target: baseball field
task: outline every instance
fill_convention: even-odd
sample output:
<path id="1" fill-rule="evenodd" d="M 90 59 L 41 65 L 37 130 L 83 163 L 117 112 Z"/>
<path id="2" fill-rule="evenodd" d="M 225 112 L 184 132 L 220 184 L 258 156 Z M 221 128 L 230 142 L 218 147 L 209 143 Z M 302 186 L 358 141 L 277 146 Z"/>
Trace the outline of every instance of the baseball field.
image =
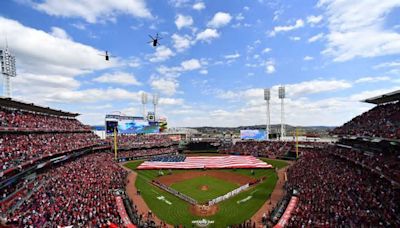
<path id="1" fill-rule="evenodd" d="M 252 217 L 265 202 L 274 188 L 277 180 L 277 175 L 275 169 L 232 169 L 210 170 L 179 170 L 163 171 L 162 175 L 156 170 L 136 170 L 136 167 L 140 165 L 143 161 L 134 161 L 124 165 L 138 173 L 135 185 L 141 192 L 143 198 L 151 210 L 161 219 L 172 225 L 183 225 L 187 227 L 193 227 L 193 221 L 205 219 L 212 222 L 208 227 L 224 227 L 234 224 L 238 224 Z M 215 207 L 214 212 L 209 215 L 196 212 L 190 204 L 150 183 L 153 179 L 194 199 L 199 203 L 203 203 L 229 192 L 248 182 L 263 178 L 264 180 L 233 197 L 219 203 Z M 288 164 L 283 161 L 266 159 L 261 159 L 275 167 L 280 168 L 284 167 Z"/>

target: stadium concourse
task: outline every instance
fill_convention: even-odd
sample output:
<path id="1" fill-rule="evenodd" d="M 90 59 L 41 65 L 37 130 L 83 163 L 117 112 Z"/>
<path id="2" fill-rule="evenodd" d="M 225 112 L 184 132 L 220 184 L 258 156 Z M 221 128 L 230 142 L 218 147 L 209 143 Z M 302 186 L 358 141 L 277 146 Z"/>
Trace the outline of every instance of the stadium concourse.
<path id="1" fill-rule="evenodd" d="M 15 227 L 51 227 L 62 226 L 95 227 L 164 227 L 166 224 L 140 208 L 144 201 L 137 201 L 126 193 L 126 185 L 133 184 L 132 180 L 128 182 L 128 173 L 118 162 L 140 159 L 149 160 L 153 162 L 171 162 L 172 158 L 179 162 L 183 162 L 188 158 L 178 153 L 179 143 L 164 135 L 126 135 L 118 138 L 119 152 L 116 162 L 113 158 L 111 139 L 102 140 L 76 119 L 78 114 L 61 111 L 9 99 L 0 98 L 0 156 L 1 162 L 0 185 L 0 213 L 2 226 Z M 270 194 L 273 200 L 267 201 L 257 214 L 261 214 L 245 221 L 241 224 L 231 224 L 232 227 L 400 227 L 400 115 L 399 91 L 365 101 L 378 105 L 340 127 L 333 129 L 331 133 L 338 140 L 333 144 L 314 142 L 300 142 L 300 158 L 288 167 L 286 175 L 279 174 L 280 178 L 275 190 Z M 234 144 L 220 144 L 219 153 L 226 156 L 235 155 L 276 158 L 286 158 L 295 151 L 294 142 L 276 141 L 241 141 Z M 280 189 L 281 194 L 274 194 Z M 277 199 L 272 197 L 283 195 Z"/>

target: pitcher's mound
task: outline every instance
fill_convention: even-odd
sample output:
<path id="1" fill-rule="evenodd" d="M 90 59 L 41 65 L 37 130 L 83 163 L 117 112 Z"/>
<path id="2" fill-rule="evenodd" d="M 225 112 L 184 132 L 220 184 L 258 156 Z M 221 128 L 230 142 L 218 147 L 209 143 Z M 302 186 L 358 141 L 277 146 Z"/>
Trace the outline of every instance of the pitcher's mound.
<path id="1" fill-rule="evenodd" d="M 208 206 L 206 205 L 191 205 L 190 208 L 191 213 L 197 216 L 211 216 L 217 213 L 218 209 L 219 209 L 217 205 Z"/>
<path id="2" fill-rule="evenodd" d="M 203 191 L 207 191 L 209 189 L 207 185 L 202 185 L 200 189 Z"/>

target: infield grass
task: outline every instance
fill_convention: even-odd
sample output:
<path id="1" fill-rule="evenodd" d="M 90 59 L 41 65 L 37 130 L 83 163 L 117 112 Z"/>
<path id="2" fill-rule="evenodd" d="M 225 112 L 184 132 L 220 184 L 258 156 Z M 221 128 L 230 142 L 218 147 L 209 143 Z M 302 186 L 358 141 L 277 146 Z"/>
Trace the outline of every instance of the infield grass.
<path id="1" fill-rule="evenodd" d="M 246 191 L 241 193 L 234 197 L 220 203 L 218 213 L 209 217 L 204 218 L 216 222 L 207 227 L 226 227 L 233 224 L 239 224 L 252 217 L 265 202 L 274 188 L 277 180 L 277 175 L 274 169 L 254 169 L 253 176 L 250 169 L 227 169 L 222 171 L 242 174 L 257 178 L 264 176 L 267 177 L 264 181 Z M 176 197 L 152 185 L 150 181 L 158 177 L 158 170 L 135 170 L 138 174 L 135 186 L 142 191 L 142 196 L 151 210 L 161 219 L 171 225 L 183 225 L 187 227 L 192 227 L 192 221 L 203 218 L 204 217 L 195 216 L 189 212 L 190 205 Z M 286 162 L 277 160 L 263 159 L 270 164 L 279 168 L 286 166 Z M 135 169 L 142 161 L 133 161 L 124 165 L 131 169 Z M 178 173 L 185 172 L 185 170 L 172 170 L 173 173 Z"/>
<path id="2" fill-rule="evenodd" d="M 239 185 L 234 183 L 222 180 L 214 177 L 208 176 L 200 176 L 191 179 L 174 183 L 170 187 L 186 195 L 191 197 L 200 203 L 204 203 L 217 197 L 225 194 L 239 187 Z M 208 187 L 208 190 L 201 190 L 201 187 L 205 185 Z"/>

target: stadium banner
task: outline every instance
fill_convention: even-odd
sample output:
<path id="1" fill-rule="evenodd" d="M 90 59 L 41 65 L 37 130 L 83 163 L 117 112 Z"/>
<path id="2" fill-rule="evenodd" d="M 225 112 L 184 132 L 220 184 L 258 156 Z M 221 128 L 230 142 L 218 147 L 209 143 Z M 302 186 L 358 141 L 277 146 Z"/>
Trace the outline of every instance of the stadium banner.
<path id="1" fill-rule="evenodd" d="M 290 201 L 284 213 L 277 224 L 273 227 L 276 228 L 284 228 L 287 224 L 291 217 L 291 215 L 293 211 L 297 205 L 299 198 L 295 196 L 292 196 Z"/>
<path id="2" fill-rule="evenodd" d="M 240 136 L 242 140 L 265 140 L 267 139 L 267 135 L 265 130 L 240 130 Z"/>
<path id="3" fill-rule="evenodd" d="M 106 134 L 113 134 L 115 129 L 117 129 L 118 134 L 139 134 L 160 133 L 160 128 L 159 123 L 155 121 L 149 121 L 142 117 L 129 116 L 115 115 L 106 115 L 105 122 Z"/>
<path id="4" fill-rule="evenodd" d="M 131 222 L 128 216 L 124 206 L 122 198 L 120 196 L 116 196 L 115 198 L 118 211 L 119 214 L 123 223 L 124 227 L 132 228 L 136 228 L 137 227 L 133 224 Z"/>

